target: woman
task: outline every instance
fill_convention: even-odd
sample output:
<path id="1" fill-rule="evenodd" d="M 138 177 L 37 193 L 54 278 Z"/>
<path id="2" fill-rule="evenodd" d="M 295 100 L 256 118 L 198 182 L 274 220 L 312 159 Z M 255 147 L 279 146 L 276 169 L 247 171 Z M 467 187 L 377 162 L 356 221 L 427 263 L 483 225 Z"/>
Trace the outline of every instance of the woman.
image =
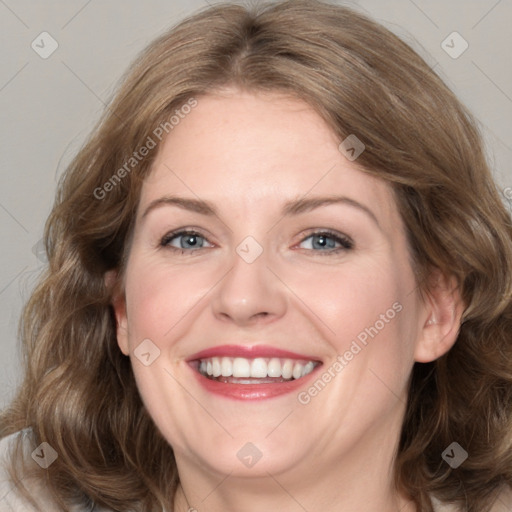
<path id="1" fill-rule="evenodd" d="M 197 511 L 245 510 L 406 512 L 509 510 L 512 475 L 511 344 L 512 244 L 510 219 L 500 200 L 484 157 L 480 136 L 470 115 L 422 59 L 390 32 L 352 10 L 312 0 L 279 2 L 251 12 L 237 5 L 214 6 L 192 17 L 150 45 L 131 70 L 91 138 L 71 164 L 62 183 L 46 231 L 49 268 L 24 311 L 23 336 L 27 358 L 25 382 L 2 420 L 4 465 L 13 480 L 3 501 L 18 510 L 92 510 Z"/>

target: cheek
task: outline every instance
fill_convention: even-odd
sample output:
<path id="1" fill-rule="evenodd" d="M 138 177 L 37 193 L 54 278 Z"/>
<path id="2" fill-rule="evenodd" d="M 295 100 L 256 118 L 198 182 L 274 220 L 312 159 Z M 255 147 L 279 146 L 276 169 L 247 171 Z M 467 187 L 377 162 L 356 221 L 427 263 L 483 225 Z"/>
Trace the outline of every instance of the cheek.
<path id="1" fill-rule="evenodd" d="M 177 341 L 185 334 L 188 317 L 205 294 L 204 273 L 188 272 L 181 268 L 170 266 L 168 262 L 161 262 L 156 263 L 146 256 L 133 253 L 126 277 L 126 296 L 128 327 L 128 340 L 130 348 L 132 366 L 139 393 L 149 413 L 156 425 L 164 431 L 167 438 L 175 441 L 182 438 L 183 434 L 169 416 L 170 412 L 188 410 L 190 397 L 180 385 L 177 370 L 178 358 L 176 352 Z M 150 353 L 148 364 L 138 357 L 143 353 Z M 141 350 L 143 340 L 145 349 Z M 153 345 L 149 344 L 146 340 L 150 340 Z"/>
<path id="2" fill-rule="evenodd" d="M 155 263 L 148 259 L 139 258 L 135 257 L 131 263 L 130 271 L 127 275 L 126 286 L 127 311 L 129 335 L 132 346 L 140 339 L 149 338 L 155 341 L 157 345 L 163 344 L 164 340 L 175 338 L 181 322 L 201 301 L 205 297 L 215 281 L 209 269 L 196 269 L 192 271 L 183 267 L 172 266 L 165 262 Z"/>
<path id="3" fill-rule="evenodd" d="M 370 369 L 391 385 L 401 387 L 406 380 L 412 366 L 415 342 L 417 313 L 414 300 L 415 279 L 410 267 L 397 263 L 391 257 L 377 261 L 361 261 L 356 265 L 342 265 L 336 269 L 326 267 L 317 272 L 314 279 L 297 279 L 294 289 L 300 297 L 307 297 L 307 307 L 315 313 L 317 327 L 322 331 L 324 338 L 330 345 L 330 351 L 334 358 L 341 358 L 341 363 L 347 370 L 354 382 L 360 379 L 375 384 Z"/>
<path id="4" fill-rule="evenodd" d="M 317 269 L 313 279 L 305 274 L 299 277 L 294 285 L 297 295 L 305 298 L 306 305 L 313 311 L 318 318 L 318 323 L 323 323 L 330 334 L 329 338 L 341 341 L 354 338 L 376 324 L 379 332 L 395 318 L 399 306 L 392 307 L 404 297 L 404 290 L 411 286 L 404 281 L 404 271 L 400 277 L 391 265 L 385 265 L 369 262 L 347 265 L 341 265 L 337 268 L 329 267 Z"/>

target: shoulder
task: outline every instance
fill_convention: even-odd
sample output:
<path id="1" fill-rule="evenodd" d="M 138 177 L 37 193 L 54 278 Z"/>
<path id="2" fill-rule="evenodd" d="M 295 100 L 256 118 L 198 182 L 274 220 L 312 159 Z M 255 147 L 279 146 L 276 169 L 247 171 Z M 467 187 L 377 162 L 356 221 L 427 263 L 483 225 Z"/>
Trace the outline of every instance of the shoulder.
<path id="1" fill-rule="evenodd" d="M 37 464 L 44 469 L 52 461 L 52 457 L 59 456 L 48 446 L 36 446 L 30 429 L 26 429 L 0 439 L 0 512 L 43 512 L 58 510 L 57 506 L 40 480 L 31 475 L 22 473 L 23 466 L 19 462 L 25 462 L 25 468 L 37 470 Z M 11 466 L 18 469 L 18 480 L 26 489 L 35 502 L 36 507 L 25 497 L 11 476 L 10 471 Z M 69 512 L 110 512 L 106 509 L 74 507 Z"/>
<path id="2" fill-rule="evenodd" d="M 498 497 L 493 506 L 490 512 L 512 512 L 512 488 L 505 488 Z M 433 498 L 434 510 L 436 512 L 460 512 L 463 510 L 451 504 L 445 504 Z"/>
<path id="3" fill-rule="evenodd" d="M 432 498 L 434 512 L 460 512 L 459 509 L 452 505 L 440 502 L 440 501 L 433 497 Z"/>
<path id="4" fill-rule="evenodd" d="M 18 468 L 19 464 L 16 462 L 20 456 L 24 457 L 31 443 L 30 436 L 30 431 L 24 430 L 8 436 L 0 440 L 0 512 L 15 511 L 31 512 L 36 510 L 20 493 L 18 488 L 10 473 L 12 467 Z M 40 501 L 38 496 L 39 492 L 36 493 L 32 486 L 28 486 L 28 479 L 22 478 L 23 482 L 34 497 L 36 502 Z M 44 496 L 42 506 L 48 506 L 48 499 Z"/>
<path id="5" fill-rule="evenodd" d="M 507 488 L 501 493 L 495 503 L 493 509 L 492 507 L 492 512 L 510 512 L 512 509 L 512 488 Z"/>

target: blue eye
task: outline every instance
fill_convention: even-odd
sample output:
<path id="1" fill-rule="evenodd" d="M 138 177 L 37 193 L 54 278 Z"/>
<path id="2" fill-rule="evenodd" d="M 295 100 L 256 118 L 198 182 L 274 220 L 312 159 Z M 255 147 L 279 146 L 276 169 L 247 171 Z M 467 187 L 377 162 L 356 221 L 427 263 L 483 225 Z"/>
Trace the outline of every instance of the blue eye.
<path id="1" fill-rule="evenodd" d="M 317 252 L 329 252 L 329 253 L 352 249 L 353 247 L 353 242 L 346 237 L 340 236 L 333 233 L 325 232 L 321 232 L 317 233 L 314 233 L 305 238 L 298 246 L 304 249 L 313 250 Z"/>
<path id="2" fill-rule="evenodd" d="M 331 254 L 352 249 L 354 245 L 350 238 L 341 235 L 328 232 L 318 232 L 310 235 L 303 239 L 299 244 L 300 248 L 314 251 L 312 252 Z M 214 247 L 207 239 L 196 231 L 188 230 L 181 230 L 183 231 L 172 232 L 165 235 L 161 240 L 159 245 L 165 248 L 183 253 L 190 253 L 200 249 Z"/>
<path id="3" fill-rule="evenodd" d="M 195 250 L 207 247 L 213 247 L 203 236 L 196 232 L 192 231 L 179 231 L 181 232 L 169 233 L 163 237 L 160 243 L 161 246 L 179 250 Z"/>

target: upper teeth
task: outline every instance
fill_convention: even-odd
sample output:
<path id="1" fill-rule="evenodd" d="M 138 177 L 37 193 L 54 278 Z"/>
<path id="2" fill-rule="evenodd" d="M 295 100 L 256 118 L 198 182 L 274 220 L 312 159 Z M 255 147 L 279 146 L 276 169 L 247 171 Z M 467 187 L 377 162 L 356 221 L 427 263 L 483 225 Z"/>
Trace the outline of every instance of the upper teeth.
<path id="1" fill-rule="evenodd" d="M 299 361 L 290 359 L 270 358 L 260 358 L 250 359 L 239 357 L 234 358 L 230 357 L 213 357 L 200 360 L 199 370 L 202 374 L 215 377 L 219 376 L 241 378 L 253 377 L 254 378 L 281 377 L 285 379 L 297 379 L 310 373 L 315 368 L 316 363 L 312 361 Z"/>

